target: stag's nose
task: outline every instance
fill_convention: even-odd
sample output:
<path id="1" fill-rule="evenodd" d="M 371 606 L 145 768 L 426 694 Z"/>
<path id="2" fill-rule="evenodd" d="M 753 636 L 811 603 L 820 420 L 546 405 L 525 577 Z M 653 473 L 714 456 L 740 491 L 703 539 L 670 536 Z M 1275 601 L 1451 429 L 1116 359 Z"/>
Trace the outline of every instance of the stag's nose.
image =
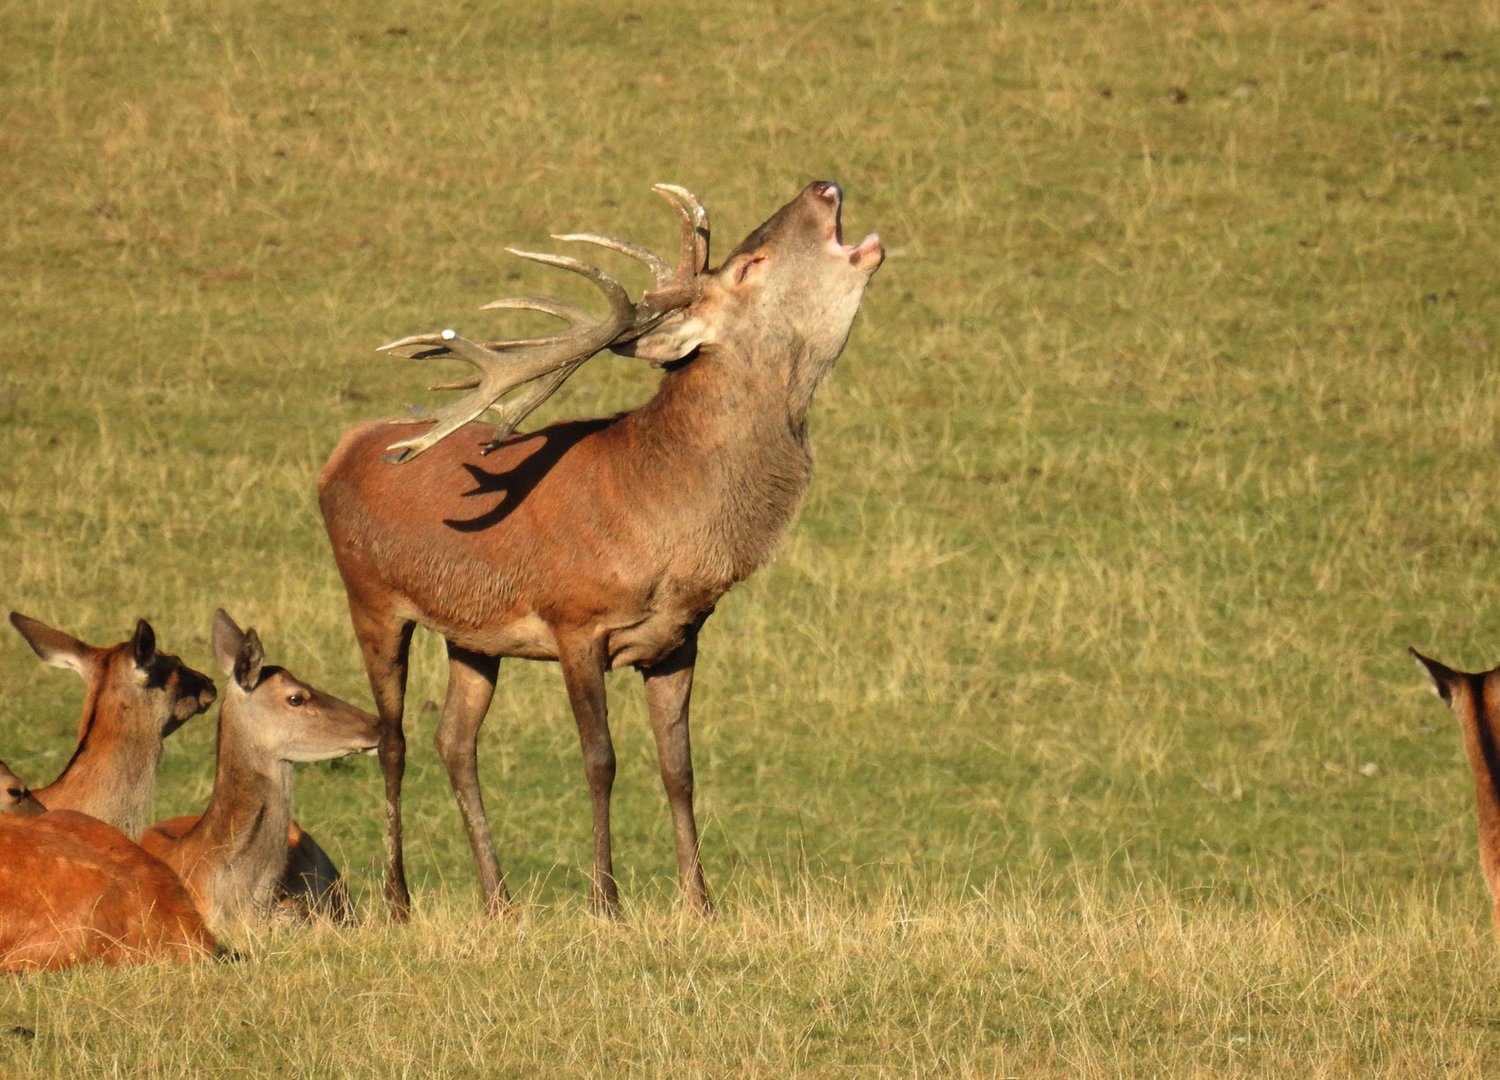
<path id="1" fill-rule="evenodd" d="M 822 181 L 812 184 L 812 190 L 815 195 L 826 200 L 836 207 L 841 203 L 842 195 L 841 189 L 837 183 L 828 181 Z"/>

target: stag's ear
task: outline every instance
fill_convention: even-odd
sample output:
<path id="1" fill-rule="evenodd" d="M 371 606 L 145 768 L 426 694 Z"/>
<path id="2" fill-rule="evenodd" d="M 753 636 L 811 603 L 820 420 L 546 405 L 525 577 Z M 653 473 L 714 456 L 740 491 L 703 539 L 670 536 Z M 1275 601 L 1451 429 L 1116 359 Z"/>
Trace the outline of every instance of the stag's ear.
<path id="1" fill-rule="evenodd" d="M 212 647 L 215 662 L 223 673 L 233 675 L 245 634 L 228 614 L 221 608 L 215 612 L 212 630 Z"/>
<path id="2" fill-rule="evenodd" d="M 611 348 L 615 353 L 647 360 L 654 364 L 663 365 L 682 359 L 712 339 L 710 327 L 705 319 L 684 309 L 669 314 L 658 326 L 633 340 Z"/>
<path id="3" fill-rule="evenodd" d="M 145 669 L 155 654 L 156 648 L 156 641 L 154 630 L 146 620 L 138 619 L 132 641 L 134 660 L 137 667 Z"/>
<path id="4" fill-rule="evenodd" d="M 250 629 L 244 636 L 234 663 L 233 672 L 234 680 L 246 694 L 254 690 L 259 681 L 264 660 L 264 652 L 259 638 L 254 629 Z"/>
<path id="5" fill-rule="evenodd" d="M 90 678 L 94 668 L 96 650 L 82 642 L 37 620 L 12 611 L 10 615 L 11 623 L 43 661 L 50 665 L 73 670 L 86 679 Z"/>

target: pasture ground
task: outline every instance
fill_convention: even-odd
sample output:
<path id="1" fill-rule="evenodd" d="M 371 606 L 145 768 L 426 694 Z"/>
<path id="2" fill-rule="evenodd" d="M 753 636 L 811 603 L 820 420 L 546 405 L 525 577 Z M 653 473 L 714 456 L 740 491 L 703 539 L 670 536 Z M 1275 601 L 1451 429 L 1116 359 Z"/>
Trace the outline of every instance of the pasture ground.
<path id="1" fill-rule="evenodd" d="M 390 929 L 377 907 L 382 814 L 373 761 L 301 769 L 295 810 L 346 868 L 368 925 L 240 941 L 244 962 L 185 970 L 85 971 L 0 983 L 0 1067 L 9 1075 L 420 1075 L 1489 1076 L 1500 1066 L 1500 974 L 1476 859 L 1471 785 L 1455 725 L 1404 653 L 1410 643 L 1469 670 L 1499 663 L 1495 452 L 1500 436 L 1497 192 L 1500 5 L 1493 1 L 1006 4 L 550 3 L 527 6 L 5 0 L 0 90 L 0 542 L 5 604 L 102 644 L 149 616 L 164 647 L 205 668 L 214 607 L 262 630 L 270 657 L 344 697 L 369 701 L 312 481 L 341 429 L 423 398 L 432 371 L 375 355 L 377 343 L 449 325 L 482 337 L 525 322 L 474 310 L 493 297 L 566 286 L 499 248 L 581 228 L 671 247 L 675 227 L 652 182 L 684 183 L 710 206 L 720 254 L 812 177 L 844 183 L 846 233 L 879 229 L 890 253 L 811 420 L 820 469 L 801 519 L 776 562 L 729 595 L 704 634 L 694 733 L 705 863 L 723 915 L 699 925 L 675 915 L 669 826 L 634 676 L 613 676 L 616 853 L 628 914 L 615 926 L 583 913 L 589 807 L 556 669 L 509 662 L 481 744 L 487 799 L 520 917 L 499 926 L 478 921 L 466 845 L 429 738 L 442 692 L 439 642 L 420 636 L 409 704 L 408 836 L 418 921 Z M 0 640 L 0 758 L 40 785 L 66 763 L 82 694 L 13 635 Z M 536 419 L 625 408 L 649 395 L 655 375 L 629 360 L 601 357 Z M 212 718 L 172 737 L 158 793 L 162 816 L 201 806 L 211 785 Z"/>

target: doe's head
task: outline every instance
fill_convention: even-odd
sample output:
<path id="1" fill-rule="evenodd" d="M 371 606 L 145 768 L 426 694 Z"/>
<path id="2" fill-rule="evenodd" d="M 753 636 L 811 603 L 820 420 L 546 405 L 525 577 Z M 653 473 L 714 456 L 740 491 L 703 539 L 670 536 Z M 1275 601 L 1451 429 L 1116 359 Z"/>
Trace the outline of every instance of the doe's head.
<path id="1" fill-rule="evenodd" d="M 1462 721 L 1482 715 L 1493 715 L 1500 711 L 1500 667 L 1480 674 L 1458 671 L 1420 653 L 1414 648 L 1409 648 L 1409 652 L 1433 681 L 1435 691 Z"/>
<path id="2" fill-rule="evenodd" d="M 379 743 L 380 725 L 378 717 L 314 687 L 282 667 L 267 664 L 261 640 L 254 629 L 242 630 L 226 612 L 219 608 L 214 617 L 212 636 L 215 661 L 230 681 L 226 694 L 223 721 L 235 724 L 240 735 L 277 759 L 296 763 L 325 760 L 355 753 L 372 753 Z"/>
<path id="3" fill-rule="evenodd" d="M 12 611 L 9 621 L 45 663 L 77 672 L 94 694 L 110 699 L 112 715 L 166 737 L 191 718 L 206 710 L 216 698 L 216 688 L 210 677 L 184 664 L 177 656 L 158 651 L 155 631 L 146 620 L 140 618 L 130 639 L 109 647 L 93 647 L 36 619 Z"/>
<path id="4" fill-rule="evenodd" d="M 44 812 L 45 808 L 33 795 L 29 789 L 4 763 L 0 761 L 0 814 L 33 815 Z"/>

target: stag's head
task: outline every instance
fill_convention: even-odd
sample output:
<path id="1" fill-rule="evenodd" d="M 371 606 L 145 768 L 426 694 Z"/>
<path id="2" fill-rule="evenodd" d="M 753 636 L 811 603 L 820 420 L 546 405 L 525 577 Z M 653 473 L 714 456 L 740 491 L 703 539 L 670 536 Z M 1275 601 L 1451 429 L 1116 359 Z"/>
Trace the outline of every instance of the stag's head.
<path id="1" fill-rule="evenodd" d="M 855 245 L 845 245 L 841 228 L 842 191 L 836 183 L 821 181 L 813 183 L 752 232 L 718 268 L 709 269 L 709 216 L 693 194 L 678 186 L 662 184 L 654 188 L 676 208 L 683 226 L 676 267 L 636 243 L 590 233 L 559 235 L 558 240 L 587 243 L 621 252 L 645 263 L 655 275 L 655 285 L 634 303 L 617 281 L 596 267 L 573 258 L 509 249 L 513 254 L 587 277 L 609 301 L 610 311 L 603 319 L 554 300 L 535 297 L 504 298 L 485 308 L 531 308 L 570 322 L 569 330 L 547 337 L 474 343 L 450 330 L 405 338 L 382 347 L 383 351 L 414 358 L 451 355 L 476 367 L 477 376 L 434 388 L 471 391 L 464 398 L 419 419 L 435 421 L 427 432 L 391 445 L 392 461 L 408 461 L 490 409 L 498 415 L 494 441 L 503 438 L 589 357 L 606 348 L 668 366 L 704 349 L 775 370 L 804 409 L 812 391 L 843 349 L 866 284 L 886 255 L 875 233 Z M 501 397 L 522 387 L 505 405 L 496 405 Z"/>
<path id="2" fill-rule="evenodd" d="M 698 276 L 695 298 L 638 338 L 616 347 L 616 351 L 666 364 L 681 359 L 702 347 L 729 350 L 749 358 L 786 357 L 797 371 L 819 379 L 843 349 L 866 284 L 886 255 L 876 233 L 853 245 L 844 244 L 841 225 L 842 191 L 834 182 L 816 181 L 750 233 L 717 269 L 703 269 Z"/>

